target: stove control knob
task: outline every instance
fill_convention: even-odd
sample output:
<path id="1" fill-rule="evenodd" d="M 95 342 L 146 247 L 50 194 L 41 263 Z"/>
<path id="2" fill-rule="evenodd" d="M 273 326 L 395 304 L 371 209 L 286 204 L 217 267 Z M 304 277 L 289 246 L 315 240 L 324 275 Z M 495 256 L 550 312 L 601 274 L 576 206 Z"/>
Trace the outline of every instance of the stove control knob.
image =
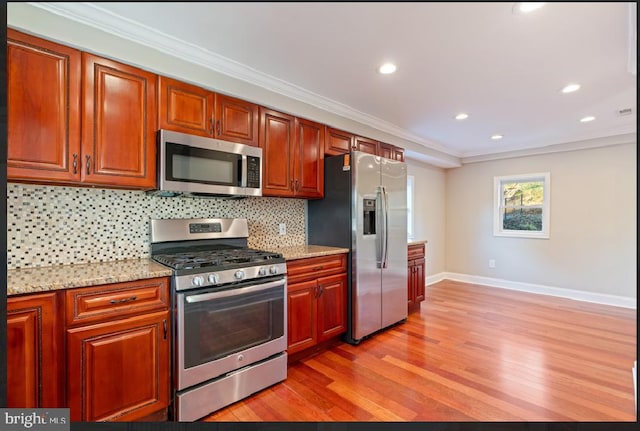
<path id="1" fill-rule="evenodd" d="M 204 278 L 201 276 L 197 276 L 192 279 L 192 284 L 195 286 L 202 286 L 204 283 Z"/>
<path id="2" fill-rule="evenodd" d="M 266 269 L 267 268 L 261 267 L 259 270 L 259 275 L 261 276 L 265 276 L 267 272 Z"/>
<path id="3" fill-rule="evenodd" d="M 277 274 L 278 272 L 278 267 L 276 266 L 271 266 L 269 269 L 270 274 Z"/>
<path id="4" fill-rule="evenodd" d="M 217 284 L 219 282 L 219 278 L 217 274 L 210 274 L 208 277 L 209 282 L 213 284 Z"/>
<path id="5" fill-rule="evenodd" d="M 243 279 L 245 275 L 243 271 L 239 270 L 235 272 L 234 277 L 239 280 Z"/>

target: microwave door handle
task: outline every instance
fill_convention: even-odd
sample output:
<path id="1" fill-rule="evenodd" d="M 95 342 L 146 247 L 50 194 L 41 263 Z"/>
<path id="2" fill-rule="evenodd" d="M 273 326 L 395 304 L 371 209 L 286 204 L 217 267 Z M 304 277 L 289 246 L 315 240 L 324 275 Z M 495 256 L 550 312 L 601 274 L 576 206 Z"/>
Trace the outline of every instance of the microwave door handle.
<path id="1" fill-rule="evenodd" d="M 239 174 L 239 179 L 240 187 L 247 187 L 247 183 L 248 163 L 246 154 L 241 156 L 238 176 Z"/>
<path id="2" fill-rule="evenodd" d="M 248 293 L 252 293 L 270 289 L 281 286 L 286 286 L 286 277 L 279 280 L 257 285 L 249 286 L 242 288 L 225 290 L 220 292 L 214 292 L 202 294 L 198 294 L 186 295 L 185 300 L 189 303 L 194 303 L 201 302 L 232 296 Z"/>

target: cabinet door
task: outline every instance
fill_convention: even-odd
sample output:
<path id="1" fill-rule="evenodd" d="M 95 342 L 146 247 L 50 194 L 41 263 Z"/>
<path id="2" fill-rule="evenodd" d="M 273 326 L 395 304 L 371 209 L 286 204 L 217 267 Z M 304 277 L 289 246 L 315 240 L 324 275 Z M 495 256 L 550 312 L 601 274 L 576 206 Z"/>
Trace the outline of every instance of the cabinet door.
<path id="1" fill-rule="evenodd" d="M 214 132 L 213 114 L 214 98 L 214 93 L 199 87 L 183 82 L 162 76 L 160 76 L 158 88 L 159 117 L 158 122 L 160 128 L 185 133 L 208 137 L 212 137 Z"/>
<path id="2" fill-rule="evenodd" d="M 394 159 L 395 161 L 394 154 L 394 149 L 393 145 L 388 144 L 380 142 L 379 145 L 378 151 L 380 156 L 387 159 Z"/>
<path id="3" fill-rule="evenodd" d="M 317 282 L 315 280 L 288 285 L 288 302 L 287 306 L 288 322 L 287 330 L 288 334 L 288 342 L 287 353 L 289 355 L 315 345 L 317 342 L 317 323 L 316 304 Z"/>
<path id="4" fill-rule="evenodd" d="M 329 127 L 327 127 L 325 136 L 324 151 L 325 155 L 338 155 L 347 153 L 351 151 L 353 146 L 354 136 L 350 133 Z"/>
<path id="5" fill-rule="evenodd" d="M 18 408 L 64 407 L 62 384 L 63 375 L 62 364 L 62 331 L 57 312 L 57 297 L 55 293 L 46 293 L 7 298 L 7 407 Z"/>
<path id="6" fill-rule="evenodd" d="M 146 71 L 82 52 L 82 69 L 84 102 L 82 112 L 83 123 L 82 160 L 82 180 L 88 183 L 120 187 L 148 189 L 156 187 L 155 167 L 156 141 L 156 75 Z"/>
<path id="7" fill-rule="evenodd" d="M 216 120 L 215 131 L 215 138 L 257 147 L 259 147 L 259 105 L 250 102 L 216 93 L 215 96 L 215 116 Z"/>
<path id="8" fill-rule="evenodd" d="M 133 421 L 168 407 L 169 403 L 169 380 L 170 354 L 169 345 L 170 335 L 168 331 L 169 311 L 162 311 L 114 321 L 71 329 L 67 329 L 67 400 L 72 421 Z"/>
<path id="9" fill-rule="evenodd" d="M 295 149 L 293 159 L 293 164 L 295 197 L 302 198 L 322 198 L 324 190 L 324 159 L 323 146 L 325 135 L 325 125 L 304 119 L 296 118 L 295 123 L 296 127 L 295 142 Z"/>
<path id="10" fill-rule="evenodd" d="M 393 159 L 404 162 L 404 149 L 399 147 L 393 147 L 392 155 L 392 159 Z"/>
<path id="11" fill-rule="evenodd" d="M 354 146 L 356 150 L 364 152 L 375 155 L 379 154 L 379 142 L 368 138 L 356 136 L 354 140 Z"/>
<path id="12" fill-rule="evenodd" d="M 80 74 L 81 66 L 80 51 L 21 33 L 7 28 L 7 124 L 8 130 L 7 153 L 7 179 L 12 180 L 46 182 L 75 182 L 80 180 Z"/>
<path id="13" fill-rule="evenodd" d="M 415 265 L 415 302 L 418 303 L 425 299 L 425 259 L 417 259 Z"/>
<path id="14" fill-rule="evenodd" d="M 416 275 L 416 270 L 415 261 L 409 261 L 408 268 L 408 276 L 407 280 L 408 306 L 409 308 L 414 305 L 415 301 L 415 290 L 416 281 L 415 283 Z"/>
<path id="15" fill-rule="evenodd" d="M 318 296 L 317 300 L 318 326 L 318 342 L 323 341 L 346 331 L 346 292 L 347 278 L 346 274 L 341 274 L 337 275 L 318 279 Z"/>
<path id="16" fill-rule="evenodd" d="M 263 181 L 262 185 L 263 196 L 277 196 L 292 197 L 294 193 L 294 180 L 291 161 L 293 156 L 293 140 L 295 139 L 294 118 L 295 117 L 260 107 L 260 146 L 263 151 Z"/>

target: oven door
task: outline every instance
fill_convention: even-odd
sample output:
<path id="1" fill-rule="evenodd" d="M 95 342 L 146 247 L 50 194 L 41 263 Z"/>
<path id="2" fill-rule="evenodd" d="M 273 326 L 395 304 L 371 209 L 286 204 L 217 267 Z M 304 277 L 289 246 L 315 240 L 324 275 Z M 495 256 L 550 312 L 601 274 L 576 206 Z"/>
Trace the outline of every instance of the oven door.
<path id="1" fill-rule="evenodd" d="M 283 277 L 260 283 L 253 281 L 246 285 L 224 290 L 201 289 L 181 292 L 176 295 L 177 322 L 176 365 L 177 390 L 181 390 L 241 368 L 286 350 L 287 337 L 286 328 L 287 317 L 286 294 L 287 278 Z"/>

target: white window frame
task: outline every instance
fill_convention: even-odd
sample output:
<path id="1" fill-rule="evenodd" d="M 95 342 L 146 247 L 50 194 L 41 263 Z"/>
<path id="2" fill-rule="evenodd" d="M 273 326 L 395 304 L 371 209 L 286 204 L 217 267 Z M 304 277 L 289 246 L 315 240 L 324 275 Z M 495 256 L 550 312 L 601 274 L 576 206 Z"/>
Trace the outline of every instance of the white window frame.
<path id="1" fill-rule="evenodd" d="M 501 176 L 494 177 L 493 211 L 494 215 L 494 236 L 528 238 L 535 238 L 548 239 L 550 232 L 550 172 L 544 172 L 542 173 L 536 173 L 515 175 Z M 502 185 L 505 183 L 522 182 L 531 182 L 535 181 L 543 181 L 542 224 L 542 231 L 509 230 L 503 229 L 502 216 Z"/>
<path id="2" fill-rule="evenodd" d="M 413 175 L 407 175 L 407 240 L 414 240 L 414 204 L 415 184 L 415 180 Z"/>

